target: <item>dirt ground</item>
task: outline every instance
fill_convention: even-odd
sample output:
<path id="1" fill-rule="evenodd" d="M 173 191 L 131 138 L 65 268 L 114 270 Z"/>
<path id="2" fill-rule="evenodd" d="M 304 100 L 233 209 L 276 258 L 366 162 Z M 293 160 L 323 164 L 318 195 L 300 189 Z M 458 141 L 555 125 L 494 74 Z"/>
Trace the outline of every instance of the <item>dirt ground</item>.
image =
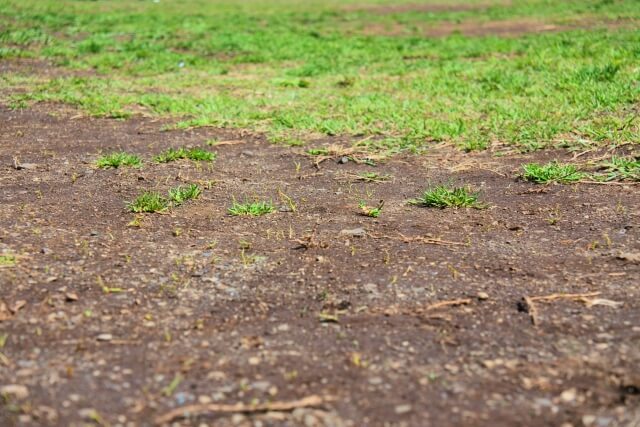
<path id="1" fill-rule="evenodd" d="M 0 411 L 0 425 L 151 425 L 155 424 L 236 426 L 640 426 L 640 193 L 637 186 L 613 185 L 538 186 L 515 178 L 522 162 L 570 158 L 570 153 L 549 151 L 528 155 L 464 154 L 449 148 L 434 149 L 421 156 L 401 155 L 373 166 L 329 159 L 318 165 L 300 149 L 269 144 L 262 136 L 240 131 L 205 129 L 163 132 L 164 123 L 143 117 L 122 121 L 90 118 L 53 104 L 14 111 L 0 106 L 0 253 L 16 255 L 16 263 L 0 266 L 0 385 L 4 398 Z M 134 215 L 124 205 L 148 188 L 160 191 L 192 181 L 208 187 L 201 198 L 162 214 Z M 479 191 L 487 209 L 438 210 L 407 205 L 431 183 L 467 184 Z M 212 138 L 229 143 L 215 147 L 219 158 L 209 166 L 186 161 L 154 165 L 152 156 L 169 147 L 200 146 Z M 99 153 L 122 149 L 139 154 L 147 161 L 141 169 L 96 170 L 92 165 Z M 232 217 L 226 213 L 233 199 L 271 199 L 280 210 L 260 218 Z M 383 214 L 376 219 L 359 215 L 358 202 L 384 200 Z M 355 182 L 353 174 L 373 171 L 394 176 L 388 183 Z M 185 405 L 200 405 L 171 414 Z M 14 157 L 25 168 L 15 169 Z"/>

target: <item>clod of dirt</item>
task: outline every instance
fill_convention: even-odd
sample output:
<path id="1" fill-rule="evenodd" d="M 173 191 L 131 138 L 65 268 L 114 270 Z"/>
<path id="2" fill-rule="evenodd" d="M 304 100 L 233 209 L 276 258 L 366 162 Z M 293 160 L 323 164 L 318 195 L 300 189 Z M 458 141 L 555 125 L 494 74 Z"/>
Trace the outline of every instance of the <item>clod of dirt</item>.
<path id="1" fill-rule="evenodd" d="M 31 163 L 21 163 L 16 159 L 14 158 L 12 167 L 13 166 L 15 170 L 33 170 L 37 169 L 38 165 L 39 164 Z"/>
<path id="2" fill-rule="evenodd" d="M 345 229 L 341 230 L 340 235 L 344 236 L 355 237 L 362 237 L 366 236 L 366 230 L 361 227 L 357 227 L 359 228 L 349 229 Z"/>
<path id="3" fill-rule="evenodd" d="M 5 386 L 0 387 L 0 395 L 7 396 L 19 400 L 27 398 L 29 394 L 28 388 L 22 385 L 16 384 L 3 385 Z"/>
<path id="4" fill-rule="evenodd" d="M 623 252 L 618 255 L 617 258 L 623 260 L 628 261 L 632 263 L 640 263 L 640 252 Z"/>

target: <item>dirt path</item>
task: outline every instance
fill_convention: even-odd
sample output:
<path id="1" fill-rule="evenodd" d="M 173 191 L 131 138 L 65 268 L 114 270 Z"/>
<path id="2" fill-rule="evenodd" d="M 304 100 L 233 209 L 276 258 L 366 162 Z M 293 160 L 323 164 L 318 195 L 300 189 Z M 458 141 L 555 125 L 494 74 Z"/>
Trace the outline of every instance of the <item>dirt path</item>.
<path id="1" fill-rule="evenodd" d="M 78 425 L 84 421 L 107 425 L 152 425 L 154 419 L 178 407 L 196 404 L 250 405 L 211 413 L 180 421 L 183 425 L 325 425 L 329 426 L 398 425 L 541 425 L 608 426 L 640 424 L 640 262 L 640 194 L 635 186 L 538 186 L 513 179 L 520 164 L 532 156 L 498 158 L 441 151 L 421 157 L 400 156 L 374 167 L 328 160 L 316 168 L 310 158 L 289 148 L 270 145 L 257 136 L 208 129 L 161 132 L 162 123 L 138 119 L 123 121 L 88 119 L 50 105 L 22 111 L 0 110 L 0 252 L 16 255 L 16 261 L 0 267 L 0 339 L 0 383 L 6 399 L 0 408 L 0 425 Z M 212 186 L 198 199 L 162 215 L 145 215 L 140 227 L 128 226 L 135 217 L 123 207 L 145 188 L 162 191 L 188 181 Z M 488 210 L 438 210 L 408 206 L 405 201 L 418 195 L 429 183 L 467 183 L 479 190 Z M 218 158 L 210 168 L 187 161 L 156 165 L 149 159 L 167 147 L 201 146 L 211 138 L 242 142 L 216 147 Z M 97 170 L 91 165 L 99 153 L 119 149 L 138 153 L 148 161 L 142 169 Z M 272 199 L 281 210 L 260 218 L 232 217 L 225 213 L 233 197 Z M 378 220 L 358 215 L 359 200 L 386 201 Z M 373 171 L 394 176 L 385 183 L 352 182 L 355 173 Z M 533 310 L 522 297 L 596 292 L 600 294 L 533 302 Z M 540 161 L 565 155 L 547 151 L 535 156 Z M 268 407 L 250 406 L 281 401 L 284 411 Z M 13 166 L 13 157 L 28 166 L 18 171 Z M 281 192 L 295 201 L 295 213 Z"/>

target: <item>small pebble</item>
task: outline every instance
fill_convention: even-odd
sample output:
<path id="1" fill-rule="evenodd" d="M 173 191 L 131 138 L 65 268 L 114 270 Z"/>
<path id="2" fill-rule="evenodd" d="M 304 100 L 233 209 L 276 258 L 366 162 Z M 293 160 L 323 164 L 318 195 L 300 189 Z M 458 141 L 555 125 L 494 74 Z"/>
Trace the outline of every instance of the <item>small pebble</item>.
<path id="1" fill-rule="evenodd" d="M 411 412 L 412 408 L 411 405 L 407 404 L 400 404 L 402 405 L 397 405 L 395 408 L 395 413 L 399 415 L 405 414 Z"/>

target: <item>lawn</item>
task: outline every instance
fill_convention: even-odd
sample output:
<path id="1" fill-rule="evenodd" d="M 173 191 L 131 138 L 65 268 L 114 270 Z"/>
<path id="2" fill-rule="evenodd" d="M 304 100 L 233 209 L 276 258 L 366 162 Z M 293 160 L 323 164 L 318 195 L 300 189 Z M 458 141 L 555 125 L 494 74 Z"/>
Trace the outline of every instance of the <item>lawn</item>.
<path id="1" fill-rule="evenodd" d="M 376 150 L 419 150 L 437 142 L 449 142 L 469 151 L 501 146 L 529 152 L 547 146 L 580 148 L 639 141 L 637 104 L 640 93 L 640 35 L 635 24 L 640 14 L 636 1 L 562 1 L 530 0 L 514 2 L 458 2 L 446 7 L 403 7 L 395 2 L 377 2 L 373 5 L 355 1 L 346 2 L 246 1 L 241 3 L 220 1 L 150 2 L 66 1 L 4 1 L 0 1 L 0 58 L 42 58 L 70 72 L 50 77 L 28 77 L 11 73 L 3 75 L 0 88 L 23 87 L 23 93 L 10 95 L 12 105 L 23 106 L 35 101 L 63 101 L 96 116 L 127 117 L 137 112 L 172 118 L 177 127 L 222 126 L 254 129 L 268 134 L 271 141 L 294 144 L 333 135 L 352 137 Z M 476 32 L 483 37 L 465 37 Z M 434 31 L 438 37 L 424 37 Z"/>

